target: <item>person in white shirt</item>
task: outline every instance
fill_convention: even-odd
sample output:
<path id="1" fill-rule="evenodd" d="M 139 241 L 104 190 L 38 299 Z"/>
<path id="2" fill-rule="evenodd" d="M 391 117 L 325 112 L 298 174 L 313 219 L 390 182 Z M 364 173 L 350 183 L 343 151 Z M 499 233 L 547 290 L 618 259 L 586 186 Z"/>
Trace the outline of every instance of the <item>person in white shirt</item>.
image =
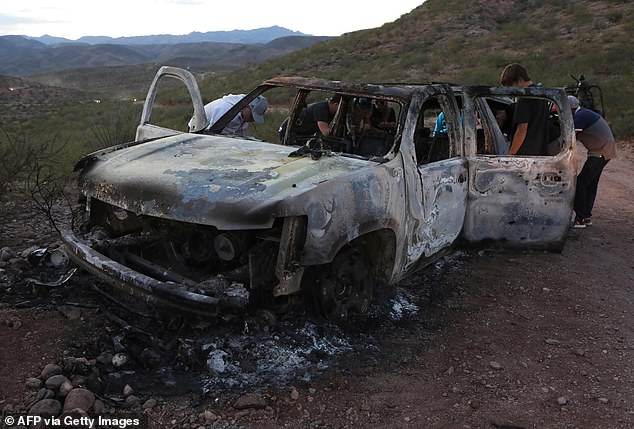
<path id="1" fill-rule="evenodd" d="M 260 123 L 264 123 L 264 114 L 269 106 L 265 96 L 259 95 L 242 109 L 222 130 L 221 134 L 229 135 L 231 134 L 244 135 L 248 127 L 250 122 Z M 205 112 L 207 119 L 207 123 L 203 131 L 208 131 L 215 123 L 221 117 L 237 103 L 244 98 L 244 94 L 233 95 L 233 93 L 212 101 L 204 106 Z M 193 126 L 193 117 L 188 123 L 190 132 Z"/>

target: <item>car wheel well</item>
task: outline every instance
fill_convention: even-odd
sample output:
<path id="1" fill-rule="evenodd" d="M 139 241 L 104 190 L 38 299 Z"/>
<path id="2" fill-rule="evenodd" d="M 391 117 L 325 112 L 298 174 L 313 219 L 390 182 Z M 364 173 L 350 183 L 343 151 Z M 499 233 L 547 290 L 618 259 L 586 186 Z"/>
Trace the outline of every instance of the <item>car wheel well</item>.
<path id="1" fill-rule="evenodd" d="M 348 319 L 350 313 L 355 313 L 363 316 L 368 312 L 372 297 L 376 293 L 379 286 L 385 283 L 391 273 L 394 261 L 395 238 L 393 232 L 389 230 L 380 230 L 359 237 L 340 248 L 332 261 L 326 264 L 309 267 L 303 279 L 303 289 L 309 304 L 317 314 L 333 321 L 344 321 Z"/>

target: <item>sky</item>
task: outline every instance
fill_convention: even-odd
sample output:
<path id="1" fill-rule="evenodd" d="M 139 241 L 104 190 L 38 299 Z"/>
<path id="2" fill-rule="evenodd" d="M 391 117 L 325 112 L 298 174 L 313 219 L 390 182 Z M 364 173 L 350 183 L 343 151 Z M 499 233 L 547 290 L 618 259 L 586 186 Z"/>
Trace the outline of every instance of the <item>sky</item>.
<path id="1" fill-rule="evenodd" d="M 421 4 L 425 0 L 394 0 L 387 2 L 344 0 L 204 0 L 29 0 L 1 0 L 0 17 L 0 35 L 24 35 L 36 37 L 46 34 L 75 40 L 83 36 L 104 36 L 117 37 L 164 34 L 180 35 L 192 32 L 225 31 L 239 29 L 246 30 L 276 25 L 311 35 L 335 36 L 362 29 L 378 27 L 387 22 L 393 21 Z"/>

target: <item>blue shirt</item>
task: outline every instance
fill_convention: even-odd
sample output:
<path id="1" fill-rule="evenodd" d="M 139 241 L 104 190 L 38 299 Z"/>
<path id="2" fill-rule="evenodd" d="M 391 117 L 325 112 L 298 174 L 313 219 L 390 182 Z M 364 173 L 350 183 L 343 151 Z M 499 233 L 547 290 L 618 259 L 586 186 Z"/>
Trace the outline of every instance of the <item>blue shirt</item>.
<path id="1" fill-rule="evenodd" d="M 601 118 L 599 114 L 589 109 L 585 108 L 579 108 L 574 114 L 574 125 L 576 130 L 583 130 L 589 127 Z"/>
<path id="2" fill-rule="evenodd" d="M 433 136 L 443 135 L 447 135 L 448 131 L 448 130 L 444 115 L 444 112 L 440 112 L 440 113 L 437 118 L 437 119 L 433 133 Z"/>
<path id="3" fill-rule="evenodd" d="M 608 123 L 598 113 L 586 108 L 578 108 L 573 115 L 577 139 L 587 148 L 589 156 L 602 156 L 608 160 L 615 157 L 617 153 L 615 139 Z"/>

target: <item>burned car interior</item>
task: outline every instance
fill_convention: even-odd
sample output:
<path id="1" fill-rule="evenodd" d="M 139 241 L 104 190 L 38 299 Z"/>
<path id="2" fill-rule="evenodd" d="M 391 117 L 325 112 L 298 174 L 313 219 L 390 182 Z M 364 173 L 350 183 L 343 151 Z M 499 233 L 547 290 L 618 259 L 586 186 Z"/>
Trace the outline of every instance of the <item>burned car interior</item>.
<path id="1" fill-rule="evenodd" d="M 294 305 L 305 305 L 329 320 L 345 320 L 354 314 L 366 314 L 378 288 L 388 287 L 442 256 L 460 243 L 498 243 L 505 247 L 557 249 L 563 243 L 570 220 L 575 181 L 572 153 L 574 130 L 564 91 L 554 88 L 460 87 L 440 84 L 392 85 L 359 84 L 300 77 L 272 77 L 250 92 L 207 130 L 205 113 L 195 77 L 186 70 L 162 66 L 150 87 L 135 141 L 89 154 L 77 162 L 78 186 L 85 199 L 85 216 L 74 229 L 62 233 L 68 256 L 81 267 L 98 276 L 110 293 L 122 292 L 144 306 L 163 311 L 177 311 L 196 316 L 213 317 L 224 312 L 269 307 L 280 311 Z M 538 97 L 550 101 L 557 130 L 552 156 L 508 157 L 508 134 L 499 111 L 509 111 L 517 97 Z M 186 133 L 151 123 L 151 115 L 159 80 L 172 77 L 184 83 L 192 99 L 192 129 Z M 335 93 L 340 99 L 327 136 L 297 134 L 294 129 L 309 104 L 330 99 Z M 249 126 L 247 137 L 219 133 L 246 104 L 261 94 L 269 101 L 264 124 Z"/>

